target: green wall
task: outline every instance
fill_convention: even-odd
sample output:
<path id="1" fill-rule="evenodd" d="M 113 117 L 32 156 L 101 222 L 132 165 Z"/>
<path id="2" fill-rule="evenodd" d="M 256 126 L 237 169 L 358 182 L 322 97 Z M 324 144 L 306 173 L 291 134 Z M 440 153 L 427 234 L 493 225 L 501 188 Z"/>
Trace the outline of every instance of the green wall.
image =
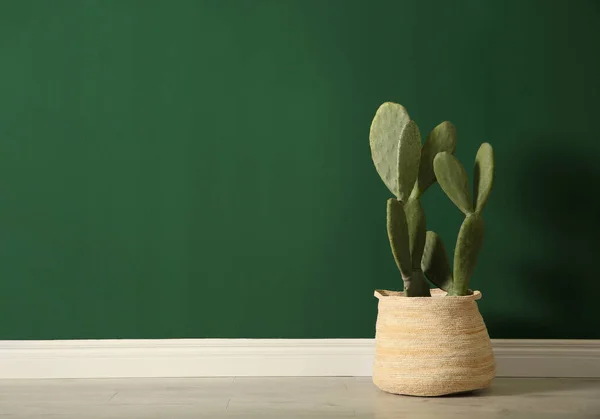
<path id="1" fill-rule="evenodd" d="M 600 225 L 600 136 L 597 125 L 600 112 L 599 2 L 591 1 L 373 1 L 250 1 L 22 1 L 1 1 L 0 7 L 0 339 L 237 337 L 254 338 L 310 338 L 373 337 L 376 312 L 375 288 L 399 289 L 400 279 L 389 248 L 385 228 L 385 203 L 389 195 L 371 163 L 368 142 L 369 124 L 379 104 L 390 99 L 405 105 L 424 133 L 446 118 L 459 128 L 458 156 L 470 168 L 479 143 L 489 141 L 496 149 L 497 183 L 486 213 L 487 239 L 472 285 L 484 293 L 480 305 L 493 338 L 600 338 L 597 296 L 600 291 L 597 266 Z M 462 217 L 436 185 L 424 198 L 430 228 L 439 231 L 451 248 Z"/>

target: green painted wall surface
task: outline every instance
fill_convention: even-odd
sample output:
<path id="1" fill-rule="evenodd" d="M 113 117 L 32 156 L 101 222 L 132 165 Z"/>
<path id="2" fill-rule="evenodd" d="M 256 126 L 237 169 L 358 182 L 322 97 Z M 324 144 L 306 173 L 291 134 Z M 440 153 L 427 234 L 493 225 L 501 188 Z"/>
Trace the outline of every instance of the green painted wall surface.
<path id="1" fill-rule="evenodd" d="M 389 195 L 371 163 L 368 141 L 369 124 L 380 102 L 391 100 L 404 104 L 425 134 L 441 120 L 451 120 L 458 128 L 458 156 L 470 169 L 479 143 L 487 141 L 496 147 L 497 183 L 485 215 L 488 235 L 472 285 L 484 293 L 480 306 L 493 338 L 600 338 L 597 296 L 600 291 L 597 269 L 600 226 L 600 137 L 598 129 L 600 110 L 599 2 L 595 1 L 304 1 L 175 1 L 3 1 L 0 10 L 0 339 L 237 337 L 330 338 L 373 337 L 376 312 L 375 288 L 399 289 L 401 283 L 386 237 L 385 208 Z M 463 217 L 436 186 L 423 199 L 429 222 L 451 247 Z"/>

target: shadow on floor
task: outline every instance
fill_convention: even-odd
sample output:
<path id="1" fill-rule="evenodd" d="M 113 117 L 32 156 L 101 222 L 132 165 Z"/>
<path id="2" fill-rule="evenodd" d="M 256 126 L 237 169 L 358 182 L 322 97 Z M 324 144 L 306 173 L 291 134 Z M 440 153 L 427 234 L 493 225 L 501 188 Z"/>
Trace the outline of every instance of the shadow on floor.
<path id="1" fill-rule="evenodd" d="M 533 397 L 553 397 L 553 393 L 560 392 L 566 392 L 589 389 L 597 389 L 600 395 L 600 379 L 594 379 L 544 378 L 503 378 L 493 382 L 490 388 L 476 392 L 478 396 L 486 397 L 493 396 L 508 396 L 523 395 L 527 394 Z"/>
<path id="2" fill-rule="evenodd" d="M 397 395 L 384 392 L 379 389 L 375 390 L 376 396 L 384 399 L 398 397 L 424 402 L 434 402 L 438 399 L 442 404 L 444 399 L 458 399 L 498 397 L 528 395 L 532 397 L 546 398 L 551 397 L 555 397 L 555 393 L 575 392 L 586 390 L 597 390 L 600 395 L 600 378 L 513 378 L 499 377 L 493 381 L 490 387 L 486 389 L 440 396 L 432 397 Z"/>

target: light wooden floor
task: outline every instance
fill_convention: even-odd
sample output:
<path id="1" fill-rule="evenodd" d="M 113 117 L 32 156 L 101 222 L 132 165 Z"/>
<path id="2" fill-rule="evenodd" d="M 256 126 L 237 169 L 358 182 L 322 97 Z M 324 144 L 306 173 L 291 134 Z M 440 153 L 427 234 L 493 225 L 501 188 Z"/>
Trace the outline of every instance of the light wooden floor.
<path id="1" fill-rule="evenodd" d="M 469 396 L 434 398 L 422 398 L 390 395 L 379 391 L 368 378 L 190 378 L 184 379 L 109 379 L 87 380 L 0 380 L 0 419 L 16 418 L 75 419 L 117 418 L 121 419 L 152 418 L 171 419 L 196 418 L 278 418 L 285 419 L 304 418 L 453 419 L 521 418 L 526 419 L 600 419 L 600 380 L 538 379 L 496 379 L 491 389 Z"/>

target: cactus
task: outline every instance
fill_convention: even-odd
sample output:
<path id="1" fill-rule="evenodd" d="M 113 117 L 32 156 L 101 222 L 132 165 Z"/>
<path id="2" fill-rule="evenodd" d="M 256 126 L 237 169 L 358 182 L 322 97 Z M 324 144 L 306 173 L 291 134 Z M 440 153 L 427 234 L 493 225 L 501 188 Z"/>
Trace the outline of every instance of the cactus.
<path id="1" fill-rule="evenodd" d="M 485 206 L 488 200 L 493 186 L 494 174 L 494 156 L 492 146 L 488 143 L 483 143 L 480 147 L 475 158 L 474 175 L 474 194 L 475 208 L 477 212 L 481 212 Z"/>
<path id="2" fill-rule="evenodd" d="M 472 294 L 469 283 L 474 271 L 483 244 L 484 226 L 481 213 L 487 202 L 493 185 L 494 173 L 494 157 L 492 147 L 487 143 L 482 144 L 475 158 L 473 196 L 469 190 L 469 183 L 465 169 L 453 154 L 456 148 L 456 129 L 450 122 L 444 121 L 433 129 L 422 146 L 418 125 L 412 120 L 403 106 L 390 102 L 384 102 L 378 109 L 372 122 L 369 135 L 372 157 L 376 170 L 387 187 L 395 197 L 387 200 L 387 230 L 392 252 L 404 284 L 404 296 L 431 296 L 427 279 L 451 296 L 459 296 Z M 454 204 L 466 215 L 458 235 L 452 272 L 444 245 L 440 237 L 434 232 L 426 230 L 426 218 L 420 199 L 424 192 L 437 181 Z"/>
<path id="3" fill-rule="evenodd" d="M 478 257 L 483 245 L 484 235 L 484 225 L 481 213 L 487 202 L 493 185 L 494 171 L 494 159 L 493 150 L 490 144 L 484 142 L 478 150 L 475 161 L 473 201 L 469 195 L 468 181 L 465 169 L 455 156 L 444 152 L 437 154 L 434 160 L 434 171 L 442 189 L 450 199 L 466 216 L 459 231 L 454 255 L 453 284 L 446 289 L 448 295 L 457 296 L 467 295 L 471 292 L 468 287 L 477 263 Z M 429 265 L 425 271 L 440 270 L 444 267 L 433 268 Z M 434 261 L 434 256 L 428 256 L 427 261 Z M 433 250 L 436 246 L 432 245 L 428 246 Z M 442 289 L 442 285 L 438 284 Z"/>
<path id="4" fill-rule="evenodd" d="M 458 159 L 451 154 L 446 152 L 437 154 L 434 160 L 434 171 L 437 177 L 438 182 L 446 194 L 457 207 L 466 215 L 468 215 L 473 212 L 466 171 Z"/>
<path id="5" fill-rule="evenodd" d="M 373 161 L 376 169 L 381 178 L 392 194 L 400 200 L 404 199 L 398 189 L 398 172 L 399 140 L 402 132 L 410 120 L 409 116 L 404 107 L 398 104 L 387 102 L 379 107 L 373 120 L 370 131 L 370 143 Z"/>
<path id="6" fill-rule="evenodd" d="M 427 231 L 426 243 L 422 260 L 422 269 L 426 277 L 435 285 L 439 288 L 447 292 L 447 295 L 455 295 L 454 289 L 454 278 L 450 266 L 444 244 L 441 238 L 438 234 L 432 231 Z M 472 289 L 467 289 L 466 294 L 473 294 Z"/>
<path id="7" fill-rule="evenodd" d="M 446 250 L 442 241 L 438 234 L 432 231 L 427 231 L 426 236 L 426 242 L 424 250 L 424 254 L 422 260 L 422 269 L 427 278 L 433 283 L 441 289 L 450 293 L 453 285 L 453 278 L 447 256 Z"/>
<path id="8" fill-rule="evenodd" d="M 387 222 L 388 236 L 394 257 L 402 277 L 406 296 L 430 296 L 429 287 L 422 270 L 421 264 L 426 242 L 426 220 L 420 199 L 422 194 L 437 180 L 432 166 L 437 153 L 446 151 L 452 153 L 455 149 L 456 133 L 452 124 L 446 121 L 434 128 L 422 146 L 420 132 L 417 125 L 408 115 L 405 108 L 395 103 L 386 102 L 378 109 L 371 125 L 370 140 L 373 161 L 378 173 L 395 198 L 390 198 L 387 203 Z"/>
<path id="9" fill-rule="evenodd" d="M 405 284 L 410 281 L 412 273 L 412 264 L 409 247 L 409 237 L 407 221 L 402 203 L 394 198 L 390 198 L 387 203 L 387 229 L 392 251 L 403 280 Z"/>
<path id="10" fill-rule="evenodd" d="M 444 152 L 454 153 L 456 148 L 456 128 L 448 121 L 444 121 L 433 129 L 426 140 L 422 148 L 421 155 L 422 157 L 420 162 L 419 171 L 417 182 L 413 191 L 412 196 L 416 195 L 420 196 L 432 185 L 436 182 L 436 179 L 433 167 L 433 162 L 437 153 Z"/>

